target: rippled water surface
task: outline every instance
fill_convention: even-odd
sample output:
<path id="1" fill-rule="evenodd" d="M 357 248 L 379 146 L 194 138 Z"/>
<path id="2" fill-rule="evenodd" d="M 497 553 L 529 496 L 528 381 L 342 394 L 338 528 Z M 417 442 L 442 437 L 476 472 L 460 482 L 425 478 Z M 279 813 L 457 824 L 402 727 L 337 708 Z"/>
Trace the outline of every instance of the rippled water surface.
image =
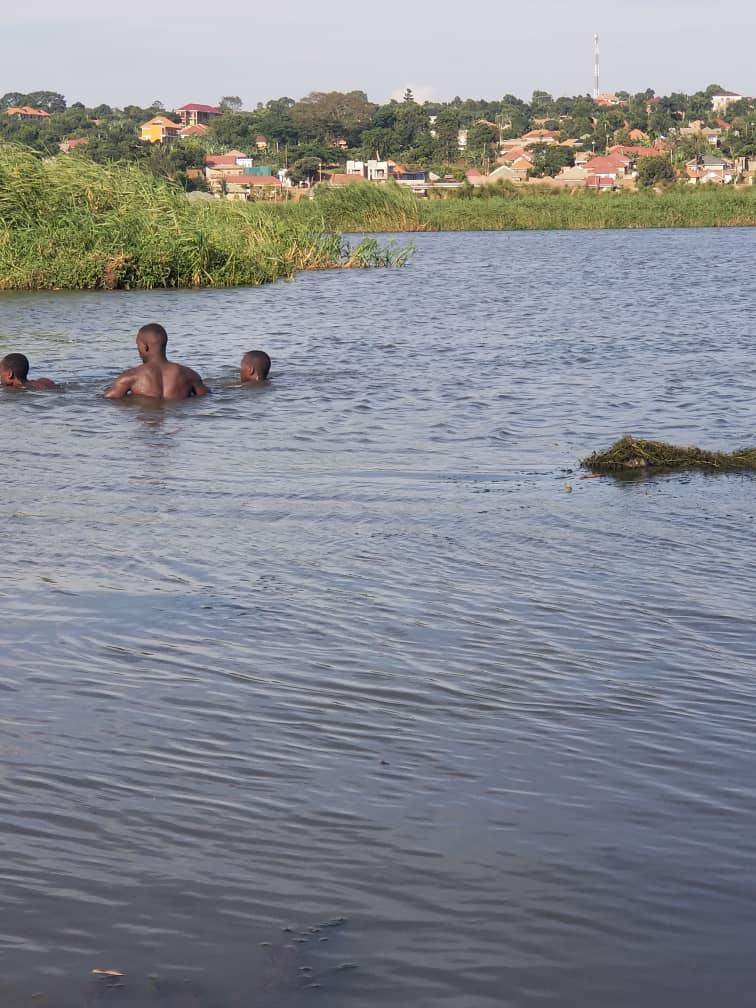
<path id="1" fill-rule="evenodd" d="M 753 230 L 422 235 L 405 270 L 313 274 L 258 290 L 0 296 L 0 349 L 27 351 L 35 371 L 68 382 L 63 393 L 0 392 L 3 439 L 0 695 L 0 1005 L 86 1005 L 480 1008 L 499 1006 L 751 1005 L 756 914 L 756 611 L 755 480 L 751 476 L 667 475 L 631 480 L 579 480 L 575 460 L 626 432 L 724 448 L 756 442 L 756 341 Z M 152 319 L 168 327 L 172 356 L 197 368 L 216 392 L 205 399 L 161 406 L 105 402 L 96 395 L 114 373 L 136 362 L 133 332 Z M 267 388 L 241 389 L 233 381 L 241 353 L 259 345 L 271 351 L 274 377 Z M 95 968 L 117 968 L 124 978 L 94 977 Z"/>

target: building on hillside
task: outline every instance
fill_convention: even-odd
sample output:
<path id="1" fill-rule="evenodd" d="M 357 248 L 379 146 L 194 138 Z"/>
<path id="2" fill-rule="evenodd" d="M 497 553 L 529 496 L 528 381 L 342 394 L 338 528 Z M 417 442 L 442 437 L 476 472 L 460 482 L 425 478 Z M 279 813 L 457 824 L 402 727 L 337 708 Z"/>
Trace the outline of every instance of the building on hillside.
<path id="1" fill-rule="evenodd" d="M 227 164 L 236 163 L 237 159 L 242 158 L 249 158 L 248 154 L 239 150 L 232 150 L 222 154 L 209 154 L 205 156 L 205 164 L 210 165 L 223 163 Z"/>
<path id="2" fill-rule="evenodd" d="M 261 134 L 255 135 L 255 146 L 257 150 L 267 150 L 268 146 L 268 140 L 266 136 Z"/>
<path id="3" fill-rule="evenodd" d="M 608 156 L 619 155 L 627 158 L 631 160 L 635 160 L 640 157 L 659 156 L 668 156 L 670 151 L 669 145 L 659 141 L 654 146 L 617 144 L 608 148 L 607 153 Z"/>
<path id="4" fill-rule="evenodd" d="M 208 127 L 203 124 L 192 124 L 194 125 L 187 126 L 180 129 L 178 134 L 180 138 L 202 137 L 206 135 L 208 131 Z"/>
<path id="5" fill-rule="evenodd" d="M 680 137 L 702 137 L 713 146 L 719 146 L 722 130 L 720 127 L 709 127 L 705 126 L 702 120 L 694 120 L 686 127 L 680 127 L 679 132 Z"/>
<path id="6" fill-rule="evenodd" d="M 513 174 L 511 180 L 524 181 L 527 179 L 529 171 L 533 168 L 534 164 L 533 158 L 527 151 L 522 148 L 511 148 L 500 155 L 497 159 L 497 165 L 506 166 Z"/>
<path id="7" fill-rule="evenodd" d="M 594 104 L 599 107 L 617 107 L 626 104 L 626 102 L 615 94 L 611 93 L 602 93 L 593 99 Z"/>
<path id="8" fill-rule="evenodd" d="M 375 159 L 369 159 L 366 163 L 366 176 L 369 181 L 387 181 L 390 176 L 389 165 L 388 161 L 384 161 Z"/>
<path id="9" fill-rule="evenodd" d="M 737 158 L 736 163 L 738 181 L 750 185 L 756 184 L 756 156 L 752 155 L 745 155 Z"/>
<path id="10" fill-rule="evenodd" d="M 585 163 L 585 167 L 589 175 L 603 176 L 610 177 L 615 181 L 622 178 L 630 172 L 631 164 L 630 159 L 621 154 L 609 154 L 611 155 L 593 157 Z"/>
<path id="11" fill-rule="evenodd" d="M 400 171 L 394 170 L 392 176 L 399 186 L 411 189 L 416 195 L 427 196 L 428 178 L 428 171 L 412 171 L 404 170 Z"/>
<path id="12" fill-rule="evenodd" d="M 140 127 L 140 139 L 152 143 L 163 143 L 168 142 L 179 136 L 180 127 L 177 123 L 173 122 L 164 116 L 159 115 L 154 117 Z"/>
<path id="13" fill-rule="evenodd" d="M 549 145 L 557 143 L 559 138 L 559 131 L 540 129 L 535 129 L 524 134 L 520 139 L 521 145 L 524 147 L 536 144 L 547 144 Z"/>
<path id="14" fill-rule="evenodd" d="M 5 115 L 20 120 L 39 121 L 50 118 L 50 113 L 44 110 L 26 106 L 27 107 L 11 107 L 5 110 Z"/>
<path id="15" fill-rule="evenodd" d="M 736 168 L 735 163 L 713 155 L 699 155 L 686 163 L 686 174 L 690 183 L 695 184 L 709 182 L 724 184 L 732 182 L 736 179 Z"/>
<path id="16" fill-rule="evenodd" d="M 198 103 L 189 103 L 175 110 L 176 113 L 181 121 L 181 125 L 185 127 L 191 125 L 208 124 L 213 117 L 221 114 L 221 110 L 217 107 Z"/>
<path id="17" fill-rule="evenodd" d="M 466 150 L 468 141 L 468 129 L 459 129 L 457 136 L 457 143 L 458 149 L 462 151 Z"/>
<path id="18" fill-rule="evenodd" d="M 517 185 L 523 181 L 522 173 L 505 164 L 497 166 L 489 175 L 483 177 L 482 184 L 490 184 L 502 181 L 510 182 Z"/>
<path id="19" fill-rule="evenodd" d="M 61 152 L 66 153 L 70 152 L 70 151 L 88 144 L 88 138 L 84 137 L 79 137 L 77 138 L 71 138 L 61 141 L 59 145 Z"/>
<path id="20" fill-rule="evenodd" d="M 584 187 L 588 174 L 587 170 L 583 167 L 576 165 L 562 168 L 558 174 L 553 178 L 553 184 L 558 187 L 571 189 Z"/>
<path id="21" fill-rule="evenodd" d="M 272 175 L 254 175 L 235 173 L 237 174 L 226 174 L 221 177 L 208 180 L 210 189 L 214 194 L 230 200 L 240 200 L 244 201 L 266 199 L 275 199 L 279 197 L 283 188 L 281 179 Z"/>
<path id="22" fill-rule="evenodd" d="M 365 162 L 360 160 L 347 160 L 345 169 L 346 174 L 363 177 L 366 177 L 367 173 Z"/>
<path id="23" fill-rule="evenodd" d="M 716 113 L 724 112 L 730 104 L 732 104 L 743 99 L 744 96 L 735 92 L 723 90 L 711 96 L 711 104 L 712 110 Z"/>
<path id="24" fill-rule="evenodd" d="M 587 173 L 585 178 L 584 187 L 591 190 L 600 191 L 611 191 L 619 188 L 616 177 L 608 174 L 598 173 Z"/>
<path id="25" fill-rule="evenodd" d="M 649 141 L 651 137 L 645 132 L 638 128 L 634 128 L 629 131 L 629 139 L 634 142 L 641 143 Z"/>

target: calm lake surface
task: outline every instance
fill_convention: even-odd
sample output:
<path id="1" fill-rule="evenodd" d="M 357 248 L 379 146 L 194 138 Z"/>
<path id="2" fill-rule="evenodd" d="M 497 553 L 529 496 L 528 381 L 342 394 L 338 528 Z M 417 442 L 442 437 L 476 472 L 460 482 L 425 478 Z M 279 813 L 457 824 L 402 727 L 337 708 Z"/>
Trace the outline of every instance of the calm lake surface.
<path id="1" fill-rule="evenodd" d="M 692 474 L 579 481 L 576 460 L 627 432 L 726 449 L 756 442 L 755 230 L 418 235 L 406 270 L 310 274 L 262 290 L 0 295 L 0 351 L 27 351 L 35 374 L 71 381 L 64 393 L 0 392 L 3 442 L 0 674 L 0 1006 L 83 1005 L 300 1008 L 558 1006 L 618 1008 L 752 1004 L 756 918 L 756 478 Z M 197 368 L 216 392 L 205 399 L 161 406 L 101 401 L 96 394 L 117 371 L 136 362 L 134 332 L 153 319 L 167 325 L 171 355 Z M 267 388 L 241 389 L 233 381 L 242 351 L 260 346 L 271 351 L 274 377 Z M 123 979 L 93 976 L 97 968 L 122 970 Z"/>

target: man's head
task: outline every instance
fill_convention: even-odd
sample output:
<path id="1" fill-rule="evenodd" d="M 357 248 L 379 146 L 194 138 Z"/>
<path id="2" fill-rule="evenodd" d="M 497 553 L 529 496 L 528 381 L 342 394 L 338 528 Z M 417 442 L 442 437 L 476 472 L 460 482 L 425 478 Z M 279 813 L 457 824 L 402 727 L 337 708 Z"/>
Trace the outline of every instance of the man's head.
<path id="1" fill-rule="evenodd" d="M 0 382 L 4 385 L 11 386 L 25 383 L 28 377 L 29 365 L 29 361 L 25 355 L 18 353 L 12 353 L 5 356 L 0 362 Z"/>
<path id="2" fill-rule="evenodd" d="M 166 330 L 160 324 L 151 323 L 144 326 L 138 331 L 136 339 L 137 350 L 141 359 L 145 362 L 150 359 L 164 358 L 166 354 L 167 340 Z"/>
<path id="3" fill-rule="evenodd" d="M 241 360 L 240 367 L 240 377 L 242 382 L 260 382 L 266 380 L 268 376 L 271 364 L 271 360 L 269 356 L 266 352 L 259 350 L 255 350 L 245 353 Z"/>

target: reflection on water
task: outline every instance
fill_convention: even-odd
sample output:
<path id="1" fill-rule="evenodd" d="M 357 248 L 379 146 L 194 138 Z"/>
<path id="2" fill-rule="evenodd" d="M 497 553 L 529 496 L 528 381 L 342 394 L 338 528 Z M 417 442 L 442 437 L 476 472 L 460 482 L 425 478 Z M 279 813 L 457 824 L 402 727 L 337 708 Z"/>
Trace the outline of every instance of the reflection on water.
<path id="1" fill-rule="evenodd" d="M 262 290 L 2 296 L 0 349 L 27 351 L 35 372 L 70 382 L 59 395 L 0 394 L 4 431 L 2 622 L 0 626 L 0 1004 L 230 1006 L 300 1004 L 450 1006 L 744 1004 L 750 999 L 756 834 L 752 727 L 756 706 L 754 479 L 696 474 L 579 481 L 574 460 L 626 432 L 725 448 L 754 441 L 753 230 L 636 233 L 419 235 L 414 262 L 405 271 L 315 274 Z M 117 371 L 135 363 L 134 331 L 153 317 L 167 324 L 172 355 L 198 369 L 216 392 L 181 404 L 109 403 L 97 395 Z M 238 359 L 255 344 L 271 350 L 275 377 L 266 389 L 238 389 Z M 95 968 L 115 968 L 124 978 L 93 976 Z"/>

